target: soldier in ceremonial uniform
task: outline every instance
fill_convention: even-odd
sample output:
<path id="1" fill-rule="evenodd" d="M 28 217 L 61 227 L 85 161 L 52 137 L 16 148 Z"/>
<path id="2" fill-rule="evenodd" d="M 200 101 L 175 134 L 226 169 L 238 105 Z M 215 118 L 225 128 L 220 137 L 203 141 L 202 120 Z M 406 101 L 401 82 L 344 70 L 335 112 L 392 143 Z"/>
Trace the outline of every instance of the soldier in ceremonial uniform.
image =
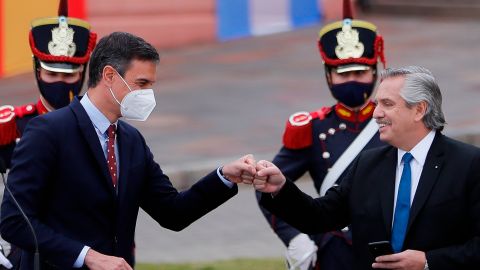
<path id="1" fill-rule="evenodd" d="M 0 107 L 0 155 L 8 168 L 10 164 L 10 159 L 17 140 L 19 140 L 25 127 L 29 120 L 36 116 L 68 105 L 73 98 L 80 93 L 84 82 L 86 66 L 96 43 L 96 34 L 90 31 L 90 26 L 86 21 L 75 18 L 68 17 L 67 0 L 61 0 L 58 17 L 41 18 L 32 21 L 32 27 L 28 37 L 33 56 L 33 62 L 34 72 L 40 94 L 39 99 L 35 102 L 17 107 L 6 105 Z"/>
<path id="2" fill-rule="evenodd" d="M 319 33 L 318 47 L 324 64 L 327 83 L 331 93 L 337 101 L 336 105 L 321 108 L 311 112 L 297 112 L 288 119 L 283 137 L 283 146 L 273 161 L 287 178 L 295 181 L 308 171 L 320 196 L 337 181 L 346 168 L 361 150 L 383 145 L 378 136 L 378 126 L 371 120 L 375 106 L 370 100 L 375 85 L 377 74 L 377 63 L 381 62 L 385 68 L 385 59 L 383 49 L 383 39 L 377 32 L 376 26 L 368 22 L 353 19 L 349 0 L 344 2 L 344 19 L 324 26 Z M 355 269 L 352 261 L 351 234 L 347 228 L 321 235 L 307 236 L 262 208 L 264 214 L 273 230 L 287 247 L 286 256 L 289 269 L 319 269 L 326 270 Z"/>
<path id="3" fill-rule="evenodd" d="M 34 72 L 40 94 L 39 99 L 35 102 L 16 107 L 9 105 L 0 106 L 0 157 L 9 169 L 10 161 L 15 145 L 22 135 L 23 131 L 29 120 L 36 116 L 61 108 L 67 105 L 81 92 L 85 77 L 86 66 L 96 43 L 96 34 L 90 31 L 90 26 L 88 22 L 76 18 L 68 17 L 68 9 L 67 0 L 61 0 L 59 6 L 58 17 L 39 18 L 32 21 L 29 36 L 29 41 L 33 57 L 33 64 Z M 20 253 L 16 248 L 12 247 L 8 257 L 15 267 Z"/>

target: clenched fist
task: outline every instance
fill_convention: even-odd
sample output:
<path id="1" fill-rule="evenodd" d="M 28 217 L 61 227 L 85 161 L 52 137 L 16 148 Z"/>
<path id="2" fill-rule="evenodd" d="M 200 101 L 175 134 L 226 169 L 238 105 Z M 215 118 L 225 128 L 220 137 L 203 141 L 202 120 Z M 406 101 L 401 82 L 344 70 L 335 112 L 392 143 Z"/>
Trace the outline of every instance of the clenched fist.
<path id="1" fill-rule="evenodd" d="M 254 188 L 259 191 L 266 193 L 276 193 L 282 188 L 286 181 L 285 177 L 280 170 L 280 169 L 270 162 L 265 160 L 260 160 L 256 165 L 256 173 L 253 182 Z"/>

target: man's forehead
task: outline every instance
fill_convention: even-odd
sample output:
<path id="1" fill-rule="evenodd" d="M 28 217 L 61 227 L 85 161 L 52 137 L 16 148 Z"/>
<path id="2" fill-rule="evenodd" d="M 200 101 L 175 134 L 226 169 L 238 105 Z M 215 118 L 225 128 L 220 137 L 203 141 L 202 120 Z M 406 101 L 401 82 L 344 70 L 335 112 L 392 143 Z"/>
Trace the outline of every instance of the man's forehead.
<path id="1" fill-rule="evenodd" d="M 157 64 L 153 62 L 149 61 L 143 61 L 133 60 L 131 64 L 128 68 L 125 73 L 125 77 L 128 77 L 130 80 L 135 81 L 142 81 L 155 82 L 156 78 L 156 68 Z"/>

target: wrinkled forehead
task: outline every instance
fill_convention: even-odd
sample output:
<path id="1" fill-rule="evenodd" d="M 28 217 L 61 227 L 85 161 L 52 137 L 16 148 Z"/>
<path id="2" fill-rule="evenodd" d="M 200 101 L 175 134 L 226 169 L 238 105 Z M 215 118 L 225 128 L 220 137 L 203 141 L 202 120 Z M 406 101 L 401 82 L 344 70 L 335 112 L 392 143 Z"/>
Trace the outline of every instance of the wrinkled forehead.
<path id="1" fill-rule="evenodd" d="M 404 77 L 402 76 L 394 76 L 396 77 L 391 77 L 383 79 L 379 84 L 376 91 L 375 100 L 378 101 L 384 99 L 396 100 L 402 97 L 400 94 L 404 86 L 405 82 Z"/>

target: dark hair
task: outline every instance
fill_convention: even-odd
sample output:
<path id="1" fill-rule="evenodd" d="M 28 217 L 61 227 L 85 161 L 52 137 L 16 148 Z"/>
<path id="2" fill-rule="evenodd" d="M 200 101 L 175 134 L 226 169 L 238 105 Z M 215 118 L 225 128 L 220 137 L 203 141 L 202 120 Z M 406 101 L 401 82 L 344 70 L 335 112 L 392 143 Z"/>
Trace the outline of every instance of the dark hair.
<path id="1" fill-rule="evenodd" d="M 153 46 L 141 38 L 126 32 L 114 32 L 102 38 L 98 43 L 91 56 L 89 64 L 89 74 L 88 87 L 91 88 L 96 86 L 101 80 L 103 70 L 106 65 L 109 65 L 115 68 L 122 77 L 128 69 L 132 60 L 137 60 L 157 62 L 159 61 L 159 54 Z"/>

